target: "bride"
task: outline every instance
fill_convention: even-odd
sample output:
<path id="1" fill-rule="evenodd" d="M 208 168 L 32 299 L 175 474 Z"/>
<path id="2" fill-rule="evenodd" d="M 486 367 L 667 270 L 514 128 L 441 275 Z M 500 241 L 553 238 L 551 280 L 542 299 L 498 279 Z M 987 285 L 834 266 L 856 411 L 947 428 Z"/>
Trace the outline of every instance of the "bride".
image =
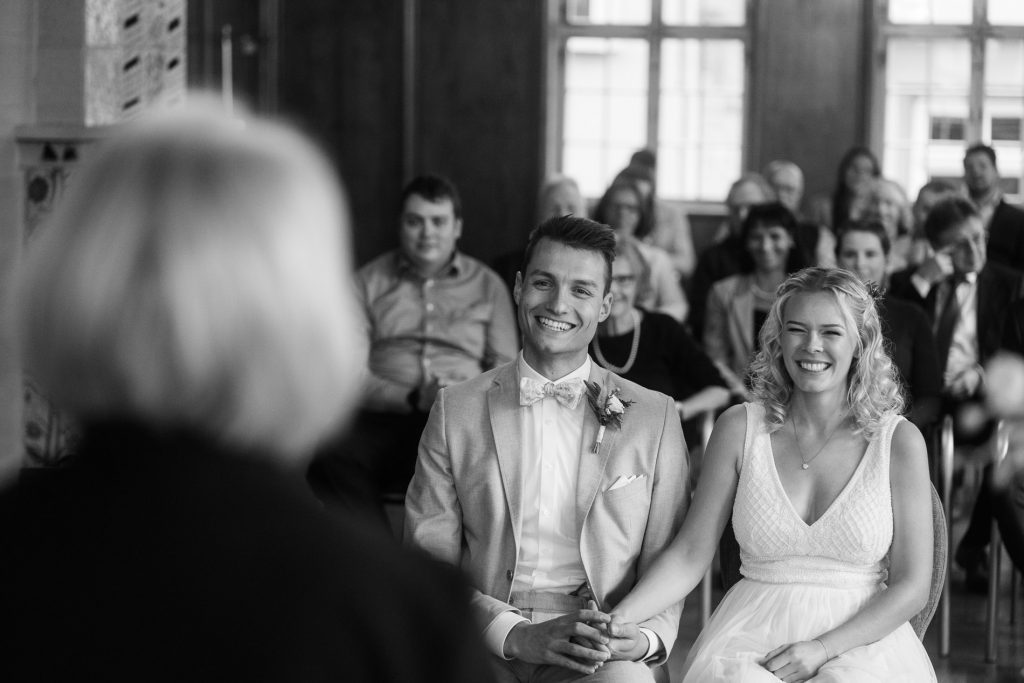
<path id="1" fill-rule="evenodd" d="M 930 661 L 907 620 L 923 608 L 929 593 L 932 562 L 932 514 L 925 444 L 917 428 L 899 416 L 903 401 L 883 340 L 873 298 L 857 277 L 843 270 L 807 268 L 783 282 L 761 333 L 761 349 L 751 367 L 754 402 L 732 407 L 719 418 L 711 438 L 693 504 L 677 537 L 636 586 L 613 611 L 613 637 L 689 594 L 708 567 L 730 513 L 740 548 L 743 579 L 729 591 L 686 658 L 684 681 L 935 681 Z"/>

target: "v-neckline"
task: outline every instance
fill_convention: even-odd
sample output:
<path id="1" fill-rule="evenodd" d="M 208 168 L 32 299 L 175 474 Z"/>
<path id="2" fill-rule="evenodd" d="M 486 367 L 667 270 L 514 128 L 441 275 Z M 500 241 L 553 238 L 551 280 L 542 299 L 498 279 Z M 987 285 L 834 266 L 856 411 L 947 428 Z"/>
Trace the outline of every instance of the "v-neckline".
<path id="1" fill-rule="evenodd" d="M 807 529 L 811 529 L 827 516 L 846 495 L 852 484 L 857 480 L 865 466 L 870 449 L 879 440 L 875 439 L 868 441 L 856 468 L 841 490 L 821 514 L 812 522 L 808 523 L 799 513 L 785 489 L 780 477 L 774 455 L 774 449 L 771 439 L 771 433 L 765 434 L 768 444 L 768 454 L 775 483 L 782 497 L 786 502 L 791 512 Z"/>

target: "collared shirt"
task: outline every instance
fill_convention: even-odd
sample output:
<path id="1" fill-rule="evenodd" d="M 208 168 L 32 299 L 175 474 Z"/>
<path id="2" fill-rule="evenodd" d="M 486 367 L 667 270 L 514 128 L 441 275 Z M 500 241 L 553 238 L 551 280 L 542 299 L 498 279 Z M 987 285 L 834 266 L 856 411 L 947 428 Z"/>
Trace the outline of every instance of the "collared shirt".
<path id="1" fill-rule="evenodd" d="M 516 322 L 508 289 L 499 276 L 478 260 L 456 252 L 450 264 L 435 277 L 424 279 L 398 249 L 384 254 L 362 267 L 357 276 L 369 341 L 369 376 L 365 408 L 390 412 L 409 412 L 408 394 L 431 377 L 438 377 L 444 385 L 462 381 L 514 358 L 519 346 Z"/>
<path id="2" fill-rule="evenodd" d="M 979 353 L 977 327 L 977 273 L 968 273 L 963 280 L 956 285 L 956 295 L 960 308 L 960 314 L 955 325 L 943 377 L 944 387 L 950 386 L 952 380 L 971 368 L 977 367 L 979 360 Z M 937 307 L 941 307 L 946 298 L 945 294 L 953 283 L 947 280 L 937 293 Z M 942 311 L 937 309 L 935 319 L 939 321 Z"/>
<path id="3" fill-rule="evenodd" d="M 580 530 L 577 524 L 576 491 L 585 412 L 590 407 L 585 397 L 571 411 L 552 396 L 541 399 L 529 406 L 521 406 L 522 480 L 521 495 L 520 544 L 512 591 L 539 591 L 570 594 L 587 581 L 579 548 Z M 513 627 L 526 619 L 515 612 L 505 612 L 494 619 L 484 632 L 484 638 L 492 652 L 503 657 L 504 642 Z M 518 363 L 520 376 L 557 383 L 577 378 L 588 380 L 593 362 L 588 355 L 580 367 L 563 377 L 551 381 L 529 366 L 520 352 Z M 653 631 L 643 628 L 650 644 L 646 658 L 660 650 L 660 640 Z"/>
<path id="4" fill-rule="evenodd" d="M 966 370 L 977 366 L 979 361 L 979 353 L 977 323 L 977 273 L 968 273 L 956 286 L 956 294 L 960 309 L 959 315 L 955 324 L 943 376 L 943 387 L 949 387 L 952 381 Z M 950 277 L 936 284 L 935 310 L 933 320 L 937 322 L 941 319 L 943 305 L 947 298 L 948 288 L 954 283 Z M 927 298 L 932 286 L 925 280 L 915 274 L 911 276 L 911 281 L 922 298 Z"/>
<path id="5" fill-rule="evenodd" d="M 552 397 L 547 397 L 529 406 L 522 407 L 521 434 L 523 448 L 522 459 L 522 511 L 519 556 L 512 591 L 543 591 L 571 593 L 586 581 L 579 546 L 580 535 L 576 519 L 576 489 L 585 410 L 590 409 L 584 397 L 572 411 Z M 564 377 L 552 381 L 556 383 L 578 378 L 586 381 L 590 375 L 592 362 L 588 355 L 581 366 Z M 519 365 L 520 377 L 528 377 L 543 382 L 551 381 L 534 370 L 520 354 Z"/>

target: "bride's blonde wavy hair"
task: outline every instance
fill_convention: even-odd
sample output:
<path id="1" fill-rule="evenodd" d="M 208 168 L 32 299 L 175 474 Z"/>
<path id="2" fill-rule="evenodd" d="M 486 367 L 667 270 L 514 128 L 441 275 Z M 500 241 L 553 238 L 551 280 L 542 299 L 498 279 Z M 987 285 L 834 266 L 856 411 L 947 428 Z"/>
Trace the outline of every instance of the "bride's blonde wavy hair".
<path id="1" fill-rule="evenodd" d="M 795 294 L 825 292 L 835 297 L 849 330 L 856 330 L 854 356 L 849 372 L 847 387 L 847 402 L 857 424 L 857 431 L 870 439 L 875 435 L 886 417 L 903 411 L 904 399 L 894 366 L 887 352 L 873 293 L 855 275 L 845 270 L 813 267 L 801 270 L 788 278 L 777 290 L 777 297 L 760 332 L 760 350 L 750 365 L 750 378 L 753 396 L 765 407 L 767 428 L 772 433 L 784 424 L 793 390 L 793 382 L 785 367 L 782 351 L 783 313 L 788 302 Z"/>

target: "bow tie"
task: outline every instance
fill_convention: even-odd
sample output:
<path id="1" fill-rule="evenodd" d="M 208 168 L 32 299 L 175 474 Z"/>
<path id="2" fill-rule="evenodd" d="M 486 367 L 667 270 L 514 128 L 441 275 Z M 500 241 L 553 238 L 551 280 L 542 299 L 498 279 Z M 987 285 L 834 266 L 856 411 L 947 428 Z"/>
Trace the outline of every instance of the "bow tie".
<path id="1" fill-rule="evenodd" d="M 556 384 L 552 382 L 544 382 L 523 376 L 520 381 L 520 406 L 528 406 L 547 396 L 551 396 L 555 398 L 564 406 L 572 410 L 578 405 L 584 389 L 584 381 L 578 377 Z"/>

